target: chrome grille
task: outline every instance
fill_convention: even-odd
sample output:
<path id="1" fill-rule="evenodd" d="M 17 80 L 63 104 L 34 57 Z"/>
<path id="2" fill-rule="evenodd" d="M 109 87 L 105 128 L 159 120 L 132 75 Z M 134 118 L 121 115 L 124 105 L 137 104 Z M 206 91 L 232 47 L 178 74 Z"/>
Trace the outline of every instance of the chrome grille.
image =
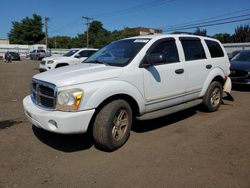
<path id="1" fill-rule="evenodd" d="M 245 78 L 249 76 L 249 75 L 248 71 L 242 70 L 230 70 L 231 74 L 230 72 L 230 77 L 235 78 Z"/>
<path id="2" fill-rule="evenodd" d="M 56 86 L 53 84 L 37 80 L 33 79 L 32 82 L 32 87 L 31 91 L 32 101 L 37 105 L 43 108 L 51 109 L 55 109 L 56 105 Z"/>

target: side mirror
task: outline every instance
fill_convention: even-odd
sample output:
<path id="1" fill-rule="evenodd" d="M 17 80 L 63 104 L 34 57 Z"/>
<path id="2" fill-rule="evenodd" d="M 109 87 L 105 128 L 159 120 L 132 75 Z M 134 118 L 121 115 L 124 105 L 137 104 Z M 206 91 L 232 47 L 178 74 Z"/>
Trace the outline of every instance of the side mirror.
<path id="1" fill-rule="evenodd" d="M 77 54 L 73 57 L 77 58 L 81 58 L 82 57 L 78 54 Z"/>
<path id="2" fill-rule="evenodd" d="M 158 64 L 165 62 L 166 62 L 166 58 L 165 54 L 159 53 L 154 53 L 146 55 L 145 61 L 140 65 L 140 68 L 145 68 Z"/>

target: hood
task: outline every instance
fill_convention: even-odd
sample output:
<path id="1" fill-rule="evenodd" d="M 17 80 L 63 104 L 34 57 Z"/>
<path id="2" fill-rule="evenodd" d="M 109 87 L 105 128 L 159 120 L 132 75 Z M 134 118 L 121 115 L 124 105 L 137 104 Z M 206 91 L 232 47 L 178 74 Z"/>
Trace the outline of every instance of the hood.
<path id="1" fill-rule="evenodd" d="M 101 64 L 94 64 L 85 63 L 81 64 L 63 67 L 49 71 L 38 74 L 33 77 L 35 79 L 55 84 L 58 87 L 73 85 L 83 83 L 91 82 L 100 80 L 109 79 L 117 77 L 121 75 L 123 69 L 122 67 L 108 66 Z"/>
<path id="2" fill-rule="evenodd" d="M 250 61 L 231 61 L 230 64 L 231 64 L 230 69 L 232 70 L 236 69 L 237 70 L 245 70 L 250 71 Z"/>
<path id="3" fill-rule="evenodd" d="M 60 56 L 49 56 L 51 57 L 46 57 L 41 60 L 47 61 L 52 60 L 61 60 L 68 59 L 72 59 L 72 57 Z"/>

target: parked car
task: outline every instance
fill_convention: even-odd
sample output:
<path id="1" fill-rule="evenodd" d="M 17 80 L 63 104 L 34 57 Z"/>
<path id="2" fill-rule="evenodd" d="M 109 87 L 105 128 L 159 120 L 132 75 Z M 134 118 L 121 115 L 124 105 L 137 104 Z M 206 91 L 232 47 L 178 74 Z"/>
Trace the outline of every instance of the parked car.
<path id="1" fill-rule="evenodd" d="M 77 64 L 82 62 L 87 58 L 97 51 L 98 51 L 98 49 L 88 48 L 85 48 L 81 49 L 73 49 L 68 52 L 62 56 L 56 57 L 49 57 L 42 59 L 41 63 L 40 61 L 39 71 L 42 72 L 54 69 L 65 66 Z"/>
<path id="2" fill-rule="evenodd" d="M 93 133 L 95 144 L 105 150 L 112 151 L 122 146 L 129 137 L 133 118 L 144 120 L 155 118 L 176 112 L 202 103 L 210 113 L 219 109 L 222 100 L 223 90 L 230 93 L 231 85 L 230 78 L 228 77 L 230 64 L 225 50 L 218 40 L 207 37 L 184 34 L 180 35 L 153 35 L 133 37 L 113 42 L 98 51 L 87 59 L 84 63 L 66 68 L 61 68 L 35 75 L 32 80 L 31 95 L 25 97 L 23 101 L 24 110 L 27 117 L 35 126 L 52 132 L 66 134 L 83 133 L 90 129 Z"/>
<path id="3" fill-rule="evenodd" d="M 5 55 L 5 60 L 8 61 L 8 57 L 10 61 L 15 60 L 16 60 L 20 61 L 21 59 L 19 53 L 15 52 L 6 52 Z"/>
<path id="4" fill-rule="evenodd" d="M 233 84 L 250 85 L 250 50 L 244 50 L 246 51 L 241 51 L 232 59 L 231 60 L 231 66 L 230 68 L 231 72 L 230 76 Z"/>
<path id="5" fill-rule="evenodd" d="M 239 50 L 235 50 L 237 51 L 234 51 L 228 54 L 229 60 L 230 60 L 241 51 Z"/>
<path id="6" fill-rule="evenodd" d="M 42 49 L 36 49 L 32 51 L 29 53 L 29 55 L 31 60 L 40 60 L 46 57 L 46 51 Z"/>

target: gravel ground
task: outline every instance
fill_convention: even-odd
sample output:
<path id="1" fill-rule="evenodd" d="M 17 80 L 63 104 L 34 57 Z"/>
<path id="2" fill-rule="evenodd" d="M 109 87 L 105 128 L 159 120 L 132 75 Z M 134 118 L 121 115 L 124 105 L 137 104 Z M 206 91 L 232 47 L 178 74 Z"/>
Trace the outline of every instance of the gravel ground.
<path id="1" fill-rule="evenodd" d="M 26 60 L 21 61 L 8 64 L 0 60 L 0 103 L 0 188 L 9 187 L 109 187 L 167 187 L 171 188 L 178 187 L 212 187 L 225 188 L 250 187 L 250 89 L 241 87 L 233 91 L 234 102 L 225 100 L 218 112 L 212 113 L 203 112 L 197 107 L 154 120 L 146 121 L 137 121 L 133 127 L 129 141 L 120 149 L 111 153 L 100 151 L 95 147 L 89 135 L 57 135 L 36 128 L 29 123 L 23 114 L 22 99 L 29 94 L 31 77 L 38 72 L 38 62 Z"/>

